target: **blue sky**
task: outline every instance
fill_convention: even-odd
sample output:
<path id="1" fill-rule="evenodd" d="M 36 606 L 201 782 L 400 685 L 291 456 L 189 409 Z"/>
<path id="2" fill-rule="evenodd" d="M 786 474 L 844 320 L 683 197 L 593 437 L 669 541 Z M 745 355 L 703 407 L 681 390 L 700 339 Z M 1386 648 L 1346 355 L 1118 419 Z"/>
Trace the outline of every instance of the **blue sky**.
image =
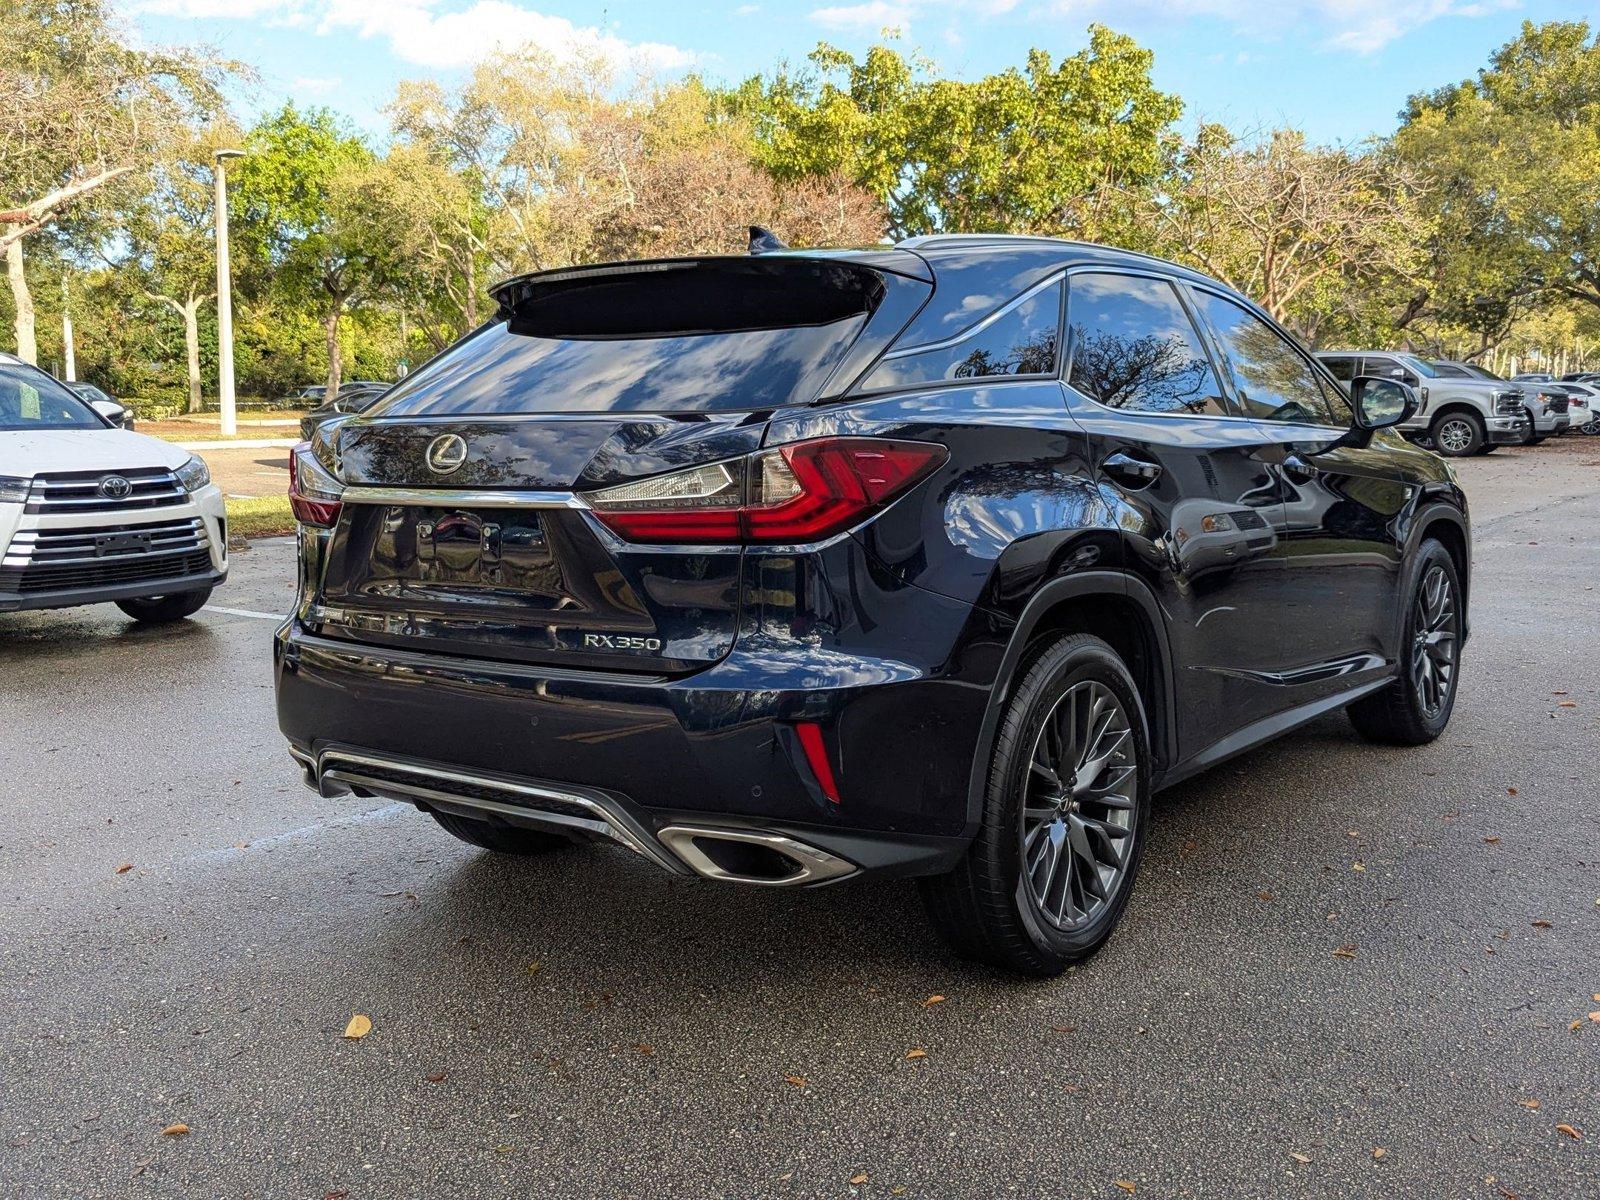
<path id="1" fill-rule="evenodd" d="M 691 0 L 682 4 L 613 0 L 603 6 L 554 0 L 124 0 L 124 11 L 143 38 L 158 42 L 204 42 L 258 67 L 262 81 L 247 108 L 276 107 L 284 98 L 336 108 L 376 134 L 383 132 L 382 108 L 400 78 L 432 76 L 451 81 L 500 42 L 535 41 L 559 55 L 581 45 L 667 74 L 696 70 L 715 78 L 736 80 L 785 58 L 799 60 L 821 39 L 858 51 L 889 25 L 948 74 L 968 77 L 1020 63 L 1032 45 L 1065 55 L 1083 46 L 1091 20 L 1128 33 L 1155 52 L 1155 82 L 1186 100 L 1186 120 L 1220 120 L 1242 130 L 1287 122 L 1305 128 L 1316 140 L 1344 143 L 1391 131 L 1407 94 L 1469 76 L 1527 20 L 1579 19 L 1593 12 L 1593 4 L 1505 0 L 979 0 L 799 0 Z"/>

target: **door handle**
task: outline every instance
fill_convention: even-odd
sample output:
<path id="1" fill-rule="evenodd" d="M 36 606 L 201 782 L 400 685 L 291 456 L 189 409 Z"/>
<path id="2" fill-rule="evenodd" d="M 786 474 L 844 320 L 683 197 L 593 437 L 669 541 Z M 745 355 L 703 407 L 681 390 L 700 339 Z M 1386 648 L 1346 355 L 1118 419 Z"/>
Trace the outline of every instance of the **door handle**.
<path id="1" fill-rule="evenodd" d="M 1320 470 L 1297 453 L 1292 453 L 1283 460 L 1282 469 L 1287 477 L 1297 482 L 1308 482 L 1317 477 Z"/>
<path id="2" fill-rule="evenodd" d="M 1147 487 L 1156 481 L 1162 473 L 1162 467 L 1158 463 L 1140 458 L 1123 451 L 1117 451 L 1106 458 L 1101 465 L 1103 471 L 1127 485 L 1136 489 Z"/>

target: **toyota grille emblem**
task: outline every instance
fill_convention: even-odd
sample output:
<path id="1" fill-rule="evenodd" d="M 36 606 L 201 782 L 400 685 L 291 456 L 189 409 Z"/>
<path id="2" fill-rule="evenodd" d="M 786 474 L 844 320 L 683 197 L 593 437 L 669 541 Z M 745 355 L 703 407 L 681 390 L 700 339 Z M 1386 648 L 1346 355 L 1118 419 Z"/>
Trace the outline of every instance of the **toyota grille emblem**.
<path id="1" fill-rule="evenodd" d="M 435 438 L 427 447 L 425 458 L 428 467 L 437 474 L 448 474 L 458 469 L 466 461 L 467 449 L 464 439 L 457 434 L 447 434 Z"/>
<path id="2" fill-rule="evenodd" d="M 132 493 L 132 485 L 128 479 L 122 476 L 113 474 L 104 477 L 99 481 L 98 492 L 102 497 L 112 500 L 124 500 Z"/>

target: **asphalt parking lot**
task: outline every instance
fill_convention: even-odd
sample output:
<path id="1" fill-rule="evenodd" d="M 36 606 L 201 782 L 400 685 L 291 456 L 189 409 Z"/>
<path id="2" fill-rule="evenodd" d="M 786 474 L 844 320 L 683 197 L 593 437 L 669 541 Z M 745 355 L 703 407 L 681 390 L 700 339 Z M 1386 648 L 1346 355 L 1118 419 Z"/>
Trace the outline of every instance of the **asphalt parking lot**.
<path id="1" fill-rule="evenodd" d="M 111 607 L 0 617 L 0 755 L 9 785 L 0 818 L 0 1196 L 397 1198 L 402 1197 L 1105 1196 L 1596 1197 L 1600 1184 L 1600 440 L 1571 439 L 1462 463 L 1477 538 L 1472 632 L 1455 719 L 1445 738 L 1420 751 L 1369 748 L 1335 717 L 1164 794 L 1128 919 L 1103 954 L 1054 982 L 1019 982 L 949 959 L 934 940 L 909 885 L 866 882 L 797 895 L 670 879 L 622 851 L 586 847 L 531 861 L 498 862 L 450 839 L 414 809 L 381 801 L 323 800 L 301 786 L 274 726 L 269 665 L 270 617 L 289 605 L 292 545 L 274 540 L 240 552 L 215 606 L 180 628 L 140 632 Z M 341 1036 L 357 1012 L 373 1023 L 360 1041 Z"/>

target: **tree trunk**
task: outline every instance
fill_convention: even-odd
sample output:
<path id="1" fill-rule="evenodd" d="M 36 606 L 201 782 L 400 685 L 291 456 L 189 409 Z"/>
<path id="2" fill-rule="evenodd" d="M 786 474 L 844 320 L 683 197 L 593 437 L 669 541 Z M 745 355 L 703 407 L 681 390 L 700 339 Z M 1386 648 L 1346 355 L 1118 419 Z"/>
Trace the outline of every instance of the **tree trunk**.
<path id="1" fill-rule="evenodd" d="M 6 248 L 7 271 L 15 306 L 15 336 L 17 357 L 31 364 L 37 364 L 37 344 L 35 330 L 35 309 L 25 276 L 22 240 L 18 238 L 9 243 Z"/>
<path id="2" fill-rule="evenodd" d="M 331 402 L 337 398 L 342 370 L 341 350 L 338 335 L 340 318 L 344 301 L 342 297 L 335 297 L 332 305 L 325 319 L 327 342 L 328 364 L 327 388 L 324 402 Z"/>
<path id="3" fill-rule="evenodd" d="M 465 306 L 466 332 L 474 329 L 479 325 L 478 308 L 478 299 L 475 266 L 475 257 L 470 240 L 467 246 L 464 266 L 465 284 Z"/>
<path id="4" fill-rule="evenodd" d="M 199 413 L 202 408 L 202 396 L 198 323 L 197 316 L 201 300 L 191 296 L 183 309 L 188 379 L 188 413 Z"/>

